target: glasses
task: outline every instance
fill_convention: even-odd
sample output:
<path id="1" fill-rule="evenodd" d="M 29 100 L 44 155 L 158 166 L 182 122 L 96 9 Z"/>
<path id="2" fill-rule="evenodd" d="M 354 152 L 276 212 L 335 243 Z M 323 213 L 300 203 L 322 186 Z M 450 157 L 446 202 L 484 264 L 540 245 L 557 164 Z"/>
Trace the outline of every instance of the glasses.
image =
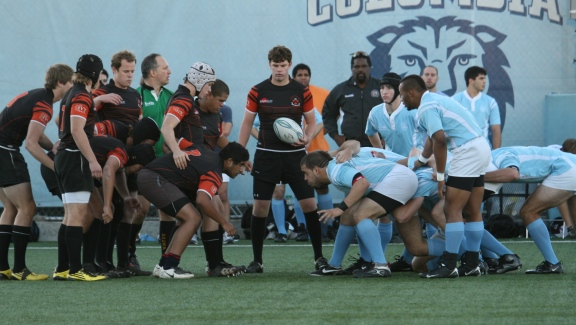
<path id="1" fill-rule="evenodd" d="M 365 57 L 369 57 L 369 54 L 363 51 L 358 51 L 354 53 L 351 53 L 352 58 Z"/>

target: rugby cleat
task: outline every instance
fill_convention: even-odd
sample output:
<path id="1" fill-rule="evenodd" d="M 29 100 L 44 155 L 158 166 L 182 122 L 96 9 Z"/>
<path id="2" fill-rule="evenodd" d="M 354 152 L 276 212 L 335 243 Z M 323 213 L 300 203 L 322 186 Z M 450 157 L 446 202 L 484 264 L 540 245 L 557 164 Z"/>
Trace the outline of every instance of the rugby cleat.
<path id="1" fill-rule="evenodd" d="M 381 278 L 390 277 L 392 273 L 387 263 L 374 263 L 368 267 L 354 272 L 353 275 L 354 278 L 376 278 L 380 277 Z"/>
<path id="2" fill-rule="evenodd" d="M 246 269 L 246 273 L 263 273 L 263 265 L 257 262 L 253 261 L 252 261 Z"/>
<path id="3" fill-rule="evenodd" d="M 326 276 L 343 275 L 345 274 L 341 267 L 334 267 L 328 264 L 322 266 L 317 270 L 310 273 L 311 276 Z"/>
<path id="4" fill-rule="evenodd" d="M 518 255 L 514 254 L 508 254 L 501 256 L 499 259 L 499 264 L 497 270 L 496 268 L 496 273 L 499 274 L 503 274 L 507 272 L 517 270 L 522 267 L 522 263 Z"/>
<path id="5" fill-rule="evenodd" d="M 552 264 L 548 261 L 544 261 L 541 263 L 534 269 L 527 270 L 525 273 L 528 274 L 559 274 L 563 273 L 563 269 L 562 262 L 558 262 L 557 264 Z"/>
<path id="6" fill-rule="evenodd" d="M 162 268 L 162 269 L 159 275 L 159 278 L 166 279 L 189 279 L 195 277 L 193 276 L 195 275 L 190 272 L 184 271 L 183 269 L 176 267 L 177 268 L 173 268 L 166 270 Z"/>
<path id="7" fill-rule="evenodd" d="M 53 274 L 53 280 L 58 281 L 67 281 L 69 272 L 69 270 L 65 270 L 65 271 L 58 272 L 55 270 Z"/>
<path id="8" fill-rule="evenodd" d="M 0 280 L 10 280 L 12 272 L 11 269 L 7 269 L 7 270 L 0 271 Z"/>
<path id="9" fill-rule="evenodd" d="M 82 281 L 89 282 L 105 280 L 107 276 L 101 275 L 93 275 L 86 272 L 82 269 L 75 273 L 69 273 L 67 277 L 68 282 L 69 281 Z"/>
<path id="10" fill-rule="evenodd" d="M 12 280 L 27 281 L 43 281 L 48 279 L 50 275 L 42 274 L 37 274 L 30 271 L 26 268 L 25 268 L 20 272 L 12 272 L 11 277 Z"/>

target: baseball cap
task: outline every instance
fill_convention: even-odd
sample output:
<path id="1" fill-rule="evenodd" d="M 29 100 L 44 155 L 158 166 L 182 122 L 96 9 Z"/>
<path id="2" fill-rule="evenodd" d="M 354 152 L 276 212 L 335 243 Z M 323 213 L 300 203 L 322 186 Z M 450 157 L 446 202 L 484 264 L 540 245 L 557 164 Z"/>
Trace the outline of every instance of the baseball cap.
<path id="1" fill-rule="evenodd" d="M 215 71 L 209 64 L 202 62 L 195 62 L 192 66 L 187 74 L 185 79 L 195 86 L 197 94 L 201 91 L 204 85 L 209 82 L 214 82 L 216 79 Z"/>
<path id="2" fill-rule="evenodd" d="M 102 60 L 98 56 L 91 54 L 85 54 L 80 57 L 77 63 L 76 68 L 76 72 L 81 74 L 91 79 L 94 85 L 95 85 L 103 68 Z"/>

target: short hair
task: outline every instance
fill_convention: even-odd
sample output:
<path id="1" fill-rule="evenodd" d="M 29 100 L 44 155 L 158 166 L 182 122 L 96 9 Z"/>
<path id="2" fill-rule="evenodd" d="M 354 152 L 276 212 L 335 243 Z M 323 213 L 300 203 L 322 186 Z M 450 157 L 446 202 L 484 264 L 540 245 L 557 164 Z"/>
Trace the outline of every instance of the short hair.
<path id="1" fill-rule="evenodd" d="M 304 166 L 309 169 L 313 169 L 315 167 L 323 168 L 327 166 L 329 162 L 333 159 L 330 154 L 325 151 L 321 150 L 317 150 L 310 153 L 303 157 L 300 163 L 300 166 Z"/>
<path id="2" fill-rule="evenodd" d="M 367 59 L 367 62 L 370 67 L 372 66 L 370 55 L 363 51 L 358 51 L 351 54 L 351 68 L 353 67 L 355 58 L 356 59 L 363 58 Z"/>
<path id="3" fill-rule="evenodd" d="M 154 70 L 159 67 L 158 66 L 156 58 L 162 55 L 157 53 L 153 53 L 151 54 L 150 54 L 144 58 L 141 64 L 141 69 L 142 77 L 143 79 L 147 79 L 150 75 L 150 71 Z"/>
<path id="4" fill-rule="evenodd" d="M 403 88 L 409 90 L 413 89 L 414 90 L 421 92 L 423 92 L 427 91 L 426 85 L 423 79 L 418 75 L 410 75 L 403 78 L 400 83 L 403 84 Z"/>
<path id="5" fill-rule="evenodd" d="M 108 73 L 107 70 L 103 69 L 102 69 L 101 74 L 104 74 L 108 79 L 109 75 Z"/>
<path id="6" fill-rule="evenodd" d="M 290 64 L 292 61 L 292 55 L 291 51 L 287 47 L 280 45 L 274 47 L 269 51 L 268 56 L 268 61 L 271 62 L 279 62 L 288 61 Z"/>
<path id="7" fill-rule="evenodd" d="M 565 140 L 562 146 L 562 151 L 569 153 L 576 154 L 576 139 L 572 138 L 570 138 Z"/>
<path id="8" fill-rule="evenodd" d="M 472 66 L 465 71 L 465 76 L 464 74 L 466 86 L 467 84 L 468 86 L 468 80 L 471 79 L 476 79 L 479 75 L 483 75 L 487 76 L 487 72 L 484 68 L 477 66 Z"/>
<path id="9" fill-rule="evenodd" d="M 75 72 L 72 77 L 72 82 L 75 84 L 89 85 L 94 86 L 94 85 L 91 78 L 84 75 L 78 72 Z"/>
<path id="10" fill-rule="evenodd" d="M 438 70 L 435 66 L 431 65 L 429 65 L 425 66 L 422 70 L 421 75 L 425 69 L 428 68 L 433 68 L 436 72 L 437 76 L 438 74 Z"/>
<path id="11" fill-rule="evenodd" d="M 248 161 L 250 157 L 248 150 L 237 142 L 230 142 L 219 152 L 219 156 L 222 160 L 226 160 L 231 158 L 235 165 L 245 161 Z"/>
<path id="12" fill-rule="evenodd" d="M 45 77 L 45 82 L 44 87 L 48 89 L 56 89 L 58 83 L 65 84 L 71 81 L 74 74 L 74 70 L 69 66 L 65 64 L 56 64 L 49 67 L 46 72 Z"/>
<path id="13" fill-rule="evenodd" d="M 300 63 L 293 67 L 292 73 L 292 77 L 294 78 L 299 70 L 307 70 L 310 77 L 311 77 L 311 71 L 309 66 L 303 63 Z"/>
<path id="14" fill-rule="evenodd" d="M 146 140 L 152 140 L 156 142 L 159 140 L 161 133 L 160 129 L 157 123 L 150 117 L 144 117 L 135 124 L 132 130 L 133 144 L 136 145 L 141 143 Z"/>
<path id="15" fill-rule="evenodd" d="M 132 62 L 136 63 L 137 62 L 135 54 L 132 52 L 127 50 L 123 50 L 123 51 L 118 52 L 113 55 L 111 61 L 111 67 L 117 69 L 121 68 L 121 62 L 122 60 L 126 60 L 128 62 Z"/>
<path id="16" fill-rule="evenodd" d="M 225 94 L 229 96 L 230 92 L 228 85 L 223 81 L 217 78 L 211 86 L 211 91 L 214 96 L 221 96 Z"/>

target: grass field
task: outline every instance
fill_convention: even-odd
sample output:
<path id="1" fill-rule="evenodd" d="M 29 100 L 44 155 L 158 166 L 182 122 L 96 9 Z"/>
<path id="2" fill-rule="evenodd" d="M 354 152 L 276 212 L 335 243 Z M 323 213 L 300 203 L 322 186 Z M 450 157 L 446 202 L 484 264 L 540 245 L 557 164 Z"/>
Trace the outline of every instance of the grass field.
<path id="1" fill-rule="evenodd" d="M 165 280 L 148 277 L 135 277 L 128 279 L 114 279 L 91 283 L 47 281 L 35 282 L 0 281 L 0 290 L 4 299 L 1 307 L 0 324 L 215 324 L 223 323 L 310 324 L 327 323 L 392 324 L 438 324 L 442 323 L 463 324 L 575 324 L 576 320 L 574 305 L 576 292 L 576 241 L 561 240 L 553 241 L 555 251 L 564 264 L 565 275 L 525 275 L 523 270 L 534 267 L 544 259 L 532 241 L 516 240 L 504 243 L 522 258 L 525 267 L 519 272 L 470 278 L 448 279 L 420 279 L 416 273 L 395 273 L 388 279 L 355 279 L 351 277 L 314 277 L 307 275 L 313 268 L 312 247 L 291 241 L 286 244 L 265 243 L 264 256 L 265 274 L 245 274 L 236 278 L 208 278 L 204 270 L 204 254 L 202 246 L 189 246 L 180 265 L 194 272 L 195 278 L 188 280 Z M 27 257 L 29 268 L 38 273 L 51 273 L 56 263 L 56 243 L 31 243 Z M 224 253 L 228 262 L 248 265 L 252 255 L 250 241 L 242 240 L 234 245 L 225 246 Z M 159 245 L 146 244 L 138 247 L 138 256 L 143 267 L 151 270 L 159 258 Z M 391 244 L 385 254 L 389 260 L 402 251 L 403 245 Z M 325 256 L 329 258 L 332 251 L 332 243 L 325 246 Z M 348 253 L 356 255 L 358 247 L 352 246 Z"/>

